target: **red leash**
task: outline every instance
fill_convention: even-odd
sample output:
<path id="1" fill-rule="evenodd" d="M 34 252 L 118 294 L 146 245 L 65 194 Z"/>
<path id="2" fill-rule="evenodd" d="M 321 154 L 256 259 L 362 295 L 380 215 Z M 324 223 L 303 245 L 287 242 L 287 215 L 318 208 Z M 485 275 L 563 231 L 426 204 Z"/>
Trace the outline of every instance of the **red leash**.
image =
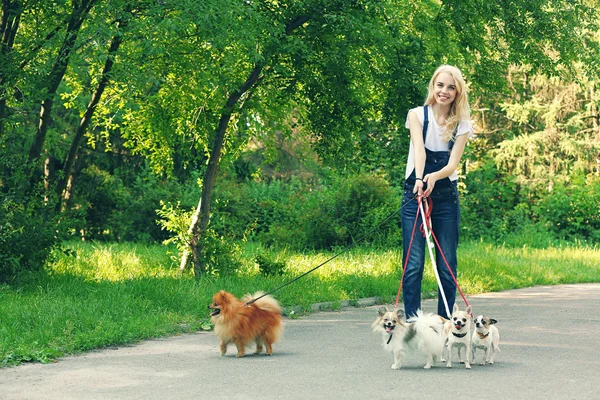
<path id="1" fill-rule="evenodd" d="M 416 214 L 410 241 L 409 246 L 407 251 L 407 255 L 404 264 L 403 271 L 401 277 L 400 283 L 396 299 L 394 309 L 398 308 L 399 299 L 401 294 L 402 289 L 403 277 L 405 273 L 408 262 L 409 257 L 413 242 L 417 223 L 418 219 L 418 211 Z M 418 203 L 417 211 L 421 202 L 421 196 L 419 196 L 418 199 Z"/>

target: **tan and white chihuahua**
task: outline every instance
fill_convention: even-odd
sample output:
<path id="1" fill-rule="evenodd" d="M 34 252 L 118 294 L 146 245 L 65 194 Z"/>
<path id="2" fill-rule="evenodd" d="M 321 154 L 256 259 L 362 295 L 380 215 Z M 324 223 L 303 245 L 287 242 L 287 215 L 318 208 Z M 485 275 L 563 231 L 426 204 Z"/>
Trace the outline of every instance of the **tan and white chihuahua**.
<path id="1" fill-rule="evenodd" d="M 430 369 L 432 365 L 440 356 L 443 350 L 445 339 L 443 331 L 443 321 L 440 316 L 432 314 L 425 314 L 420 310 L 417 311 L 417 315 L 411 318 L 412 322 L 407 322 L 403 310 L 389 310 L 385 307 L 381 307 L 378 311 L 378 316 L 372 325 L 373 332 L 382 334 L 383 343 L 382 347 L 393 354 L 394 362 L 391 368 L 396 370 L 401 368 L 402 363 L 408 350 L 413 350 L 427 355 L 427 361 L 424 367 L 426 369 Z"/>
<path id="2" fill-rule="evenodd" d="M 467 369 L 471 369 L 470 360 L 471 362 L 471 318 L 471 306 L 468 306 L 465 311 L 460 311 L 458 306 L 456 303 L 453 308 L 451 319 L 446 321 L 444 325 L 444 332 L 447 338 L 446 345 L 443 356 L 441 360 L 443 362 L 447 361 L 446 367 L 451 368 L 452 366 L 452 348 L 455 347 L 458 349 L 458 353 L 461 363 L 464 363 Z M 461 350 L 464 348 L 466 354 L 464 358 Z"/>
<path id="3" fill-rule="evenodd" d="M 486 363 L 493 364 L 495 354 L 500 351 L 499 346 L 499 330 L 494 326 L 497 322 L 496 320 L 480 314 L 475 320 L 475 330 L 472 336 L 472 357 L 471 361 L 474 362 L 476 349 L 484 349 L 484 355 L 480 365 L 485 365 Z"/>

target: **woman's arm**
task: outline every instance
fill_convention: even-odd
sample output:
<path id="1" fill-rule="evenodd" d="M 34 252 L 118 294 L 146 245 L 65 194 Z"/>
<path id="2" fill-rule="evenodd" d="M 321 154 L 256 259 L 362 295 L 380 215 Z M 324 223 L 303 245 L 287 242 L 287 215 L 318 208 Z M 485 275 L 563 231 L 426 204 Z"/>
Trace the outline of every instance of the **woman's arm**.
<path id="1" fill-rule="evenodd" d="M 415 111 L 411 111 L 408 115 L 411 141 L 414 149 L 414 160 L 415 174 L 416 178 L 422 178 L 416 180 L 415 183 L 413 193 L 418 193 L 419 195 L 423 195 L 423 175 L 426 158 L 425 146 L 423 140 L 422 126 Z"/>
<path id="2" fill-rule="evenodd" d="M 450 155 L 448 163 L 445 167 L 424 177 L 424 181 L 427 182 L 427 189 L 424 193 L 425 197 L 429 196 L 433 190 L 437 181 L 451 176 L 457 168 L 463 154 L 466 143 L 469 137 L 468 133 L 456 137 L 455 142 Z"/>

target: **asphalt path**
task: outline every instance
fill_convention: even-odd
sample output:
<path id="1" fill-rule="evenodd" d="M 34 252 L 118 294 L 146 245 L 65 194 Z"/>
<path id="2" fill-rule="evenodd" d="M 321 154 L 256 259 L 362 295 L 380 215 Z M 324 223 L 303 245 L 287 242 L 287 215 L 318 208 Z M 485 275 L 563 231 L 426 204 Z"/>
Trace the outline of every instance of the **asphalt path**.
<path id="1" fill-rule="evenodd" d="M 32 364 L 0 369 L 0 399 L 243 399 L 567 399 L 600 399 L 600 283 L 538 287 L 468 297 L 475 315 L 486 314 L 498 320 L 501 352 L 496 356 L 494 365 L 480 366 L 476 361 L 468 371 L 455 359 L 452 370 L 439 363 L 429 370 L 424 370 L 425 356 L 411 355 L 401 370 L 391 370 L 392 356 L 381 348 L 382 338 L 371 332 L 371 324 L 375 319 L 378 306 L 355 308 L 351 307 L 335 312 L 321 312 L 295 319 L 286 319 L 285 333 L 280 343 L 274 344 L 274 356 L 252 355 L 237 359 L 233 347 L 225 357 L 219 355 L 217 338 L 211 333 L 198 333 L 142 342 L 133 346 L 105 349 L 63 359 L 51 364 Z M 422 307 L 427 311 L 434 311 L 436 302 L 426 301 Z"/>

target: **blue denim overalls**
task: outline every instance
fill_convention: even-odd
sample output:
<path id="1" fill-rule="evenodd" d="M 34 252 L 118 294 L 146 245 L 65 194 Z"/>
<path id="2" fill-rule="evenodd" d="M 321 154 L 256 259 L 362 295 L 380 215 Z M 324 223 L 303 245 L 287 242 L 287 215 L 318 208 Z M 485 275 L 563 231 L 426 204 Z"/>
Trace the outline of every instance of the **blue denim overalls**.
<path id="1" fill-rule="evenodd" d="M 456 277 L 457 261 L 458 231 L 460 215 L 457 186 L 456 182 L 452 182 L 448 177 L 436 182 L 434 189 L 430 196 L 432 200 L 432 212 L 431 217 L 432 229 L 453 273 Z M 421 306 L 421 286 L 427 249 L 424 237 L 418 229 L 422 221 L 419 213 L 417 226 L 403 279 L 403 298 L 405 311 L 407 318 L 414 315 Z M 415 170 L 405 181 L 402 205 L 403 263 L 405 263 L 416 214 L 418 210 L 418 202 L 414 198 L 413 190 L 415 182 Z M 437 268 L 449 309 L 453 308 L 456 295 L 456 285 L 444 262 L 439 250 L 436 245 L 436 260 Z M 426 149 L 426 162 L 423 176 L 441 169 L 448 163 L 454 140 L 450 140 L 448 151 L 431 151 Z M 438 314 L 448 319 L 441 295 L 438 289 Z M 424 144 L 428 125 L 428 106 L 424 106 L 423 140 Z"/>

